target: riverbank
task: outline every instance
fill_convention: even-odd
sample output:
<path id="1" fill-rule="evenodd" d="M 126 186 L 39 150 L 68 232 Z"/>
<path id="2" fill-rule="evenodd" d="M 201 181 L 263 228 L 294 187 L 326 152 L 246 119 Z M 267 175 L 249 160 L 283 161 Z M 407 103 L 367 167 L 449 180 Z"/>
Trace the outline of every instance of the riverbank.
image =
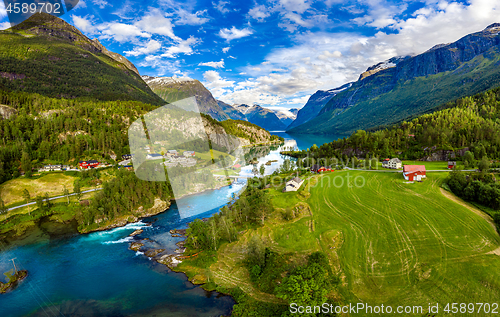
<path id="1" fill-rule="evenodd" d="M 17 271 L 13 276 L 8 275 L 9 281 L 5 283 L 0 282 L 0 294 L 4 294 L 11 291 L 16 288 L 19 284 L 21 282 L 28 276 L 28 272 L 25 270 L 19 270 L 21 271 Z"/>
<path id="2" fill-rule="evenodd" d="M 218 182 L 215 186 L 199 191 L 194 191 L 188 192 L 176 198 L 166 201 L 156 197 L 152 206 L 148 208 L 140 206 L 135 210 L 129 213 L 109 220 L 104 217 L 95 219 L 94 223 L 87 225 L 82 225 L 81 221 L 81 211 L 78 210 L 79 206 L 75 204 L 68 205 L 64 203 L 55 204 L 50 212 L 35 209 L 30 214 L 21 218 L 21 215 L 16 215 L 6 219 L 0 232 L 0 241 L 10 245 L 20 246 L 35 243 L 40 240 L 56 238 L 76 234 L 86 234 L 104 231 L 125 226 L 128 224 L 137 222 L 142 219 L 160 214 L 168 210 L 172 204 L 173 201 L 212 190 L 216 190 L 233 184 L 230 181 L 225 180 Z"/>

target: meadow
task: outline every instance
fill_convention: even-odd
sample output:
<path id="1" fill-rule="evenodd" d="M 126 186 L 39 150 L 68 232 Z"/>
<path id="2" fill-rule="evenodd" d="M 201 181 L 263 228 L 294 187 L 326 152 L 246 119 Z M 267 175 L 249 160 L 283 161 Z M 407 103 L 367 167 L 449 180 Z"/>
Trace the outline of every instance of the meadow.
<path id="1" fill-rule="evenodd" d="M 332 269 L 341 278 L 337 290 L 331 297 L 343 304 L 363 302 L 372 305 L 422 305 L 426 309 L 429 304 L 439 303 L 441 309 L 448 303 L 496 303 L 500 297 L 500 237 L 496 231 L 490 217 L 449 193 L 445 196 L 440 184 L 449 173 L 429 173 L 427 179 L 420 183 L 406 184 L 400 173 L 377 173 L 365 171 L 342 171 L 318 176 L 307 176 L 307 180 L 298 192 L 281 193 L 282 186 L 267 189 L 272 199 L 275 210 L 262 227 L 248 228 L 235 242 L 223 244 L 217 253 L 217 262 L 209 264 L 207 270 L 191 267 L 188 260 L 180 266 L 194 280 L 214 283 L 225 289 L 238 287 L 255 300 L 268 303 L 283 304 L 280 299 L 271 294 L 261 293 L 250 280 L 248 270 L 244 263 L 247 244 L 251 236 L 257 235 L 274 251 L 288 255 L 290 261 L 300 264 L 304 262 L 307 255 L 315 251 L 323 251 L 328 255 Z M 285 211 L 291 209 L 298 211 L 293 220 L 285 221 L 282 216 Z M 333 186 L 336 177 L 344 178 L 344 187 Z M 336 185 L 342 183 L 337 178 Z"/>
<path id="2" fill-rule="evenodd" d="M 301 248 L 310 249 L 312 245 L 317 245 L 330 255 L 331 264 L 338 269 L 342 282 L 340 289 L 343 298 L 348 302 L 362 301 L 369 304 L 402 305 L 422 305 L 427 308 L 428 303 L 453 303 L 496 302 L 500 296 L 500 256 L 490 253 L 500 247 L 500 238 L 490 219 L 473 212 L 467 203 L 460 204 L 445 197 L 441 192 L 440 185 L 447 173 L 430 173 L 423 183 L 406 184 L 400 174 L 387 173 L 351 172 L 352 177 L 361 176 L 366 179 L 365 187 L 347 186 L 339 188 L 323 185 L 311 186 L 311 196 L 308 202 L 312 209 L 313 232 L 305 233 L 304 224 L 295 223 L 274 229 L 277 245 L 292 246 L 299 252 Z M 290 243 L 283 232 L 301 232 L 301 243 Z M 322 178 L 331 179 L 337 175 L 331 174 Z"/>

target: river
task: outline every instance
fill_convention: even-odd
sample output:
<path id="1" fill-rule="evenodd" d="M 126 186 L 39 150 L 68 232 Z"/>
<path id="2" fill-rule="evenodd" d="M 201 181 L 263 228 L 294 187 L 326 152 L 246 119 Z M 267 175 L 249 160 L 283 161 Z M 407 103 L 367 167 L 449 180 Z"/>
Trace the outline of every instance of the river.
<path id="1" fill-rule="evenodd" d="M 101 232 L 40 241 L 32 244 L 15 247 L 8 247 L 0 242 L 0 272 L 6 272 L 13 268 L 11 258 L 19 269 L 28 270 L 29 276 L 14 291 L 0 296 L 0 316 L 68 316 L 72 315 L 91 316 L 208 316 L 229 315 L 234 304 L 233 298 L 213 292 L 207 292 L 189 282 L 184 274 L 172 272 L 165 266 L 152 261 L 142 253 L 129 250 L 130 233 L 139 228 L 144 230 L 140 238 L 149 238 L 154 247 L 172 251 L 176 249 L 175 243 L 184 239 L 172 237 L 168 230 L 178 228 L 185 228 L 193 219 L 208 217 L 217 211 L 245 186 L 245 180 L 238 180 L 230 186 L 185 197 L 174 203 L 166 212 L 123 227 Z M 285 145 L 305 149 L 315 144 L 319 145 L 338 138 L 331 136 L 291 136 L 284 133 L 272 133 L 282 136 L 286 139 Z M 277 149 L 260 158 L 259 164 L 271 160 L 279 160 L 270 166 L 266 166 L 266 174 L 270 174 L 284 161 Z M 180 216 L 177 204 L 189 207 L 192 212 L 188 217 Z M 252 166 L 243 166 L 240 176 L 251 176 Z M 195 212 L 203 209 L 202 213 Z"/>

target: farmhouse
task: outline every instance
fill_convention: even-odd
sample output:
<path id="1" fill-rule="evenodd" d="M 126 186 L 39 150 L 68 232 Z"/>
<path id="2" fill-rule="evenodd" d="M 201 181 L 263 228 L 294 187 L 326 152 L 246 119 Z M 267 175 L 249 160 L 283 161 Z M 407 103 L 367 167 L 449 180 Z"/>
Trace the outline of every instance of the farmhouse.
<path id="1" fill-rule="evenodd" d="M 132 155 L 130 154 L 126 154 L 122 155 L 122 157 L 123 160 L 128 160 L 132 158 Z"/>
<path id="2" fill-rule="evenodd" d="M 401 169 L 402 165 L 402 161 L 398 158 L 393 158 L 388 161 L 387 160 L 386 168 L 395 169 Z M 384 168 L 384 165 L 383 166 Z"/>
<path id="3" fill-rule="evenodd" d="M 179 153 L 175 150 L 168 150 L 166 154 L 168 156 L 177 156 L 178 154 Z"/>
<path id="4" fill-rule="evenodd" d="M 183 154 L 186 158 L 187 157 L 195 156 L 195 151 L 184 151 Z"/>
<path id="5" fill-rule="evenodd" d="M 172 156 L 169 161 L 165 162 L 165 166 L 169 167 L 173 167 L 179 165 L 185 167 L 191 167 L 196 165 L 197 161 L 197 160 L 191 157 L 179 156 Z"/>
<path id="6" fill-rule="evenodd" d="M 448 164 L 448 169 L 452 169 L 456 167 L 456 161 L 449 161 Z"/>
<path id="7" fill-rule="evenodd" d="M 318 173 L 320 168 L 321 168 L 320 165 L 316 164 L 315 164 L 313 165 L 312 165 L 310 170 L 312 171 L 310 172 L 317 173 Z"/>
<path id="8" fill-rule="evenodd" d="M 161 159 L 164 157 L 160 154 L 154 153 L 150 154 L 149 153 L 146 157 L 146 160 L 154 160 Z"/>
<path id="9" fill-rule="evenodd" d="M 291 180 L 287 182 L 285 188 L 284 187 L 284 192 L 286 192 L 297 191 L 301 186 L 304 181 L 298 177 L 296 177 Z"/>
<path id="10" fill-rule="evenodd" d="M 82 169 L 94 168 L 98 166 L 99 164 L 100 163 L 96 160 L 91 160 L 87 161 L 80 161 L 79 163 L 79 167 Z"/>
<path id="11" fill-rule="evenodd" d="M 66 165 L 45 165 L 43 168 L 39 169 L 39 172 L 57 171 L 62 171 L 65 166 L 66 168 L 64 169 L 68 169 L 68 166 Z"/>
<path id="12" fill-rule="evenodd" d="M 387 158 L 383 160 L 382 163 L 382 167 L 384 168 L 388 168 L 390 159 L 388 158 Z"/>
<path id="13" fill-rule="evenodd" d="M 426 177 L 426 170 L 424 165 L 405 165 L 403 168 L 403 175 L 405 180 L 412 181 L 420 181 L 424 178 Z"/>

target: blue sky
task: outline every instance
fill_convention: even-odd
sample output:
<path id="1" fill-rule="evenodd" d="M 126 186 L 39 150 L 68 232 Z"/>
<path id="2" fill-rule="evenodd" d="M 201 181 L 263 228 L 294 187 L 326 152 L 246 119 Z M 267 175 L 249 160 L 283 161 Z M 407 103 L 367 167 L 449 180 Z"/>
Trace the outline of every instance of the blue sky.
<path id="1" fill-rule="evenodd" d="M 421 53 L 437 44 L 452 42 L 467 34 L 481 30 L 491 23 L 500 22 L 500 0 L 442 1 L 396 1 L 374 0 L 342 1 L 284 0 L 258 1 L 191 0 L 186 1 L 164 0 L 144 1 L 80 0 L 78 6 L 62 18 L 74 25 L 90 38 L 97 38 L 109 49 L 125 56 L 135 64 L 142 75 L 188 77 L 200 80 L 217 98 L 229 103 L 259 104 L 266 107 L 279 108 L 302 107 L 310 95 L 319 89 L 331 89 L 358 78 L 367 67 L 395 56 Z M 0 28 L 9 27 L 4 6 L 0 3 Z"/>

